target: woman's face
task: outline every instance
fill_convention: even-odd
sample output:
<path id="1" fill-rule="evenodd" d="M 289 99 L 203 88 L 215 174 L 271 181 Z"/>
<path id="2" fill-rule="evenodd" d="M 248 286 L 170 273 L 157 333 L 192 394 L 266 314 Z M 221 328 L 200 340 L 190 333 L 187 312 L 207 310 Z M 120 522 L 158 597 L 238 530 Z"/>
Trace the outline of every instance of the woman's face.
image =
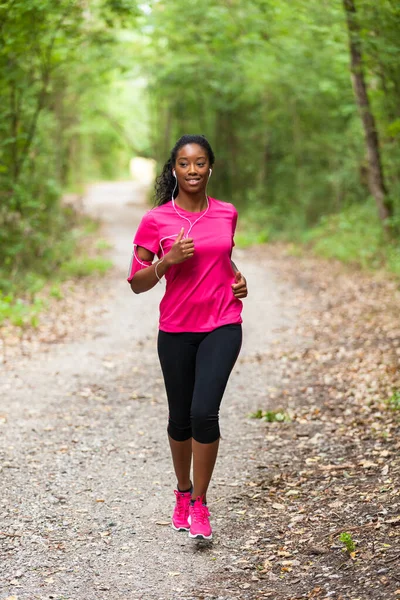
<path id="1" fill-rule="evenodd" d="M 197 144 L 187 144 L 178 151 L 175 164 L 175 169 L 178 182 L 180 189 L 189 193 L 200 192 L 204 191 L 208 182 L 210 165 L 208 156 L 206 150 L 201 146 Z"/>

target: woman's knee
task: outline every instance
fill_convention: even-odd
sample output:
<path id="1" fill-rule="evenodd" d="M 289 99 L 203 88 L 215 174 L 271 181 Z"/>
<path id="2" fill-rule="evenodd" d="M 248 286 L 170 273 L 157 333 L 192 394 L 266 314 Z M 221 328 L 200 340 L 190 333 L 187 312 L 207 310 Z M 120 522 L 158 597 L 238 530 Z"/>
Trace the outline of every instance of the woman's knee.
<path id="1" fill-rule="evenodd" d="M 200 443 L 214 443 L 220 436 L 219 421 L 218 414 L 209 414 L 202 411 L 192 411 L 191 418 L 191 422 L 192 436 L 194 440 Z"/>
<path id="2" fill-rule="evenodd" d="M 181 422 L 174 421 L 169 418 L 167 431 L 169 436 L 175 441 L 184 442 L 192 437 L 192 429 L 190 421 L 186 422 L 179 423 Z"/>

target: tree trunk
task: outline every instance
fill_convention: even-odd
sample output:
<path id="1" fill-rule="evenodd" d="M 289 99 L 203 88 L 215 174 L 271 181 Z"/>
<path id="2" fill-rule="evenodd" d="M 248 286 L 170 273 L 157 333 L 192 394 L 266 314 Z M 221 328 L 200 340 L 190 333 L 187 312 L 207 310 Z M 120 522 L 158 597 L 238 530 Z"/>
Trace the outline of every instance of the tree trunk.
<path id="1" fill-rule="evenodd" d="M 378 209 L 379 216 L 382 221 L 393 215 L 393 207 L 387 193 L 384 178 L 380 154 L 379 140 L 374 117 L 371 110 L 365 80 L 361 51 L 359 32 L 359 26 L 356 19 L 356 9 L 354 0 L 343 0 L 343 3 L 346 15 L 349 38 L 349 45 L 351 61 L 351 68 L 353 88 L 363 124 L 367 150 L 368 166 L 368 180 L 370 192 L 375 199 Z"/>

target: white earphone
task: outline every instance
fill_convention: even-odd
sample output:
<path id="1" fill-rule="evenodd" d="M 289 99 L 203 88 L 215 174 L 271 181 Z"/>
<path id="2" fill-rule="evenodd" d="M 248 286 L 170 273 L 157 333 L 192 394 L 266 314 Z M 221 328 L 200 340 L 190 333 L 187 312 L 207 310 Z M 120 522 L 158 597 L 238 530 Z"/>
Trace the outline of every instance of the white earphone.
<path id="1" fill-rule="evenodd" d="M 173 169 L 172 173 L 175 178 L 176 178 L 176 171 L 174 170 Z M 209 177 L 211 177 L 212 171 L 211 167 L 209 170 Z"/>
<path id="2" fill-rule="evenodd" d="M 190 219 L 180 213 L 175 206 L 174 195 L 175 190 L 178 184 L 176 180 L 174 191 L 173 189 L 171 200 L 172 200 L 172 206 L 177 215 L 189 223 L 189 227 L 187 232 L 184 237 L 187 238 L 196 223 L 208 213 L 209 207 L 209 200 L 206 194 L 207 203 L 207 207 L 205 211 L 193 222 L 190 221 Z M 136 248 L 137 244 L 134 244 L 133 247 L 132 257 L 129 269 L 128 277 L 132 270 L 132 266 L 134 258 L 142 267 L 147 267 L 151 265 L 151 261 L 144 262 L 139 259 L 136 253 Z M 156 268 L 164 259 L 165 255 L 163 246 L 162 242 L 167 239 L 175 239 L 178 235 L 176 232 L 175 234 L 163 237 L 159 242 L 160 250 L 161 248 L 162 257 L 159 263 L 157 263 Z M 172 173 L 175 179 L 177 180 L 175 168 L 174 170 L 173 168 Z M 162 282 L 156 271 L 156 275 L 160 283 Z M 209 172 L 209 178 L 212 174 L 212 170 L 210 167 Z"/>

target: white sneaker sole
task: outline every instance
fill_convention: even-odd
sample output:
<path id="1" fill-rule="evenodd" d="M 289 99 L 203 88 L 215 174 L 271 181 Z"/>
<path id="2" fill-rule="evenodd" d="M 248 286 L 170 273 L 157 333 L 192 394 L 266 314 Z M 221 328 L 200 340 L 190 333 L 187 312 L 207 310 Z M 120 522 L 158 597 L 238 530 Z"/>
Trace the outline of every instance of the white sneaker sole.
<path id="1" fill-rule="evenodd" d="M 203 535 L 205 534 L 191 534 L 189 529 L 189 538 L 194 539 L 198 539 L 211 540 L 212 538 L 212 533 L 208 536 Z"/>
<path id="2" fill-rule="evenodd" d="M 190 529 L 190 527 L 179 527 L 179 528 L 175 526 L 173 522 L 171 522 L 171 524 L 172 528 L 176 531 L 184 531 L 188 532 Z"/>
<path id="3" fill-rule="evenodd" d="M 191 534 L 190 531 L 190 527 L 189 530 L 189 538 L 194 539 L 200 539 L 211 540 L 212 538 L 212 532 L 209 536 L 205 536 L 204 534 Z M 188 520 L 190 526 L 191 523 L 191 518 L 189 515 Z"/>

